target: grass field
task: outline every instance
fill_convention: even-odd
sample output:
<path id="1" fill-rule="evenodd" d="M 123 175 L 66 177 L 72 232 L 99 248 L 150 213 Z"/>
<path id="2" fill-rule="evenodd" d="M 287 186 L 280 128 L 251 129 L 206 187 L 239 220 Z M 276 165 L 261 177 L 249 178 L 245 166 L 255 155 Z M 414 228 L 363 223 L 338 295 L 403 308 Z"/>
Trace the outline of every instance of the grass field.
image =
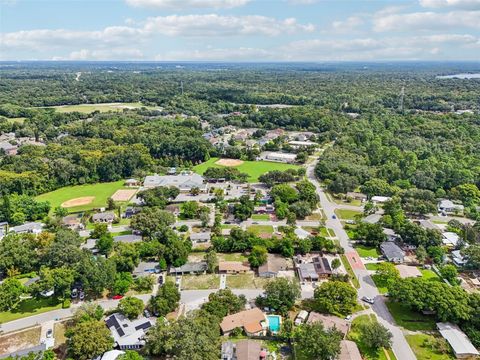
<path id="1" fill-rule="evenodd" d="M 426 334 L 416 334 L 414 335 L 405 335 L 406 339 L 416 356 L 417 360 L 445 360 L 456 359 L 451 355 L 442 353 L 434 349 L 430 344 L 433 344 L 438 338 L 432 335 Z"/>
<path id="2" fill-rule="evenodd" d="M 219 275 L 215 274 L 208 274 L 204 275 L 188 275 L 182 276 L 181 285 L 182 290 L 200 290 L 215 289 L 219 288 Z"/>
<path id="3" fill-rule="evenodd" d="M 355 216 L 357 215 L 361 215 L 362 213 L 363 212 L 353 210 L 345 209 L 337 209 L 336 208 L 335 213 L 338 217 L 339 218 L 343 220 L 355 220 Z"/>
<path id="4" fill-rule="evenodd" d="M 373 274 L 371 277 L 377 288 L 380 294 L 385 294 L 389 291 L 388 290 L 385 283 L 382 282 L 377 274 Z"/>
<path id="5" fill-rule="evenodd" d="M 377 321 L 374 314 L 370 315 L 361 315 L 357 317 L 352 321 L 352 325 L 350 330 L 347 336 L 347 339 L 354 341 L 357 345 L 362 355 L 363 359 L 368 360 L 389 360 L 388 359 L 383 348 L 379 349 L 374 349 L 369 347 L 361 341 L 359 328 L 363 324 Z M 390 357 L 390 360 L 394 360 L 395 358 L 392 351 L 388 350 L 387 351 Z"/>
<path id="6" fill-rule="evenodd" d="M 66 209 L 70 212 L 75 212 L 89 210 L 100 207 L 105 207 L 107 204 L 107 199 L 119 189 L 123 188 L 124 181 L 122 180 L 116 182 L 91 184 L 64 187 L 48 193 L 37 196 L 36 199 L 40 201 L 49 201 L 51 206 L 51 211 L 52 211 L 66 201 L 77 198 L 91 196 L 95 197 L 90 204 L 68 208 Z"/>
<path id="7" fill-rule="evenodd" d="M 252 225 L 248 227 L 247 230 L 257 235 L 262 234 L 272 234 L 274 230 L 272 225 Z"/>
<path id="8" fill-rule="evenodd" d="M 355 250 L 358 252 L 359 256 L 364 258 L 369 257 L 378 258 L 380 255 L 378 251 L 375 247 L 369 247 L 361 245 L 357 245 L 359 246 L 355 246 Z"/>
<path id="9" fill-rule="evenodd" d="M 420 313 L 411 310 L 399 303 L 395 302 L 387 301 L 386 304 L 389 310 L 397 325 L 401 326 L 407 330 L 416 331 L 430 331 L 436 329 L 435 320 L 433 316 L 424 315 Z"/>
<path id="10" fill-rule="evenodd" d="M 43 298 L 39 299 L 33 298 L 23 300 L 18 304 L 16 308 L 10 311 L 0 312 L 0 323 L 3 323 L 38 314 L 61 308 L 62 307 L 62 303 L 49 298 L 47 299 Z"/>
<path id="11" fill-rule="evenodd" d="M 227 287 L 233 289 L 263 289 L 266 284 L 268 283 L 269 279 L 265 278 L 255 277 L 254 274 L 239 274 L 237 275 L 227 275 L 227 279 L 226 284 Z"/>
<path id="12" fill-rule="evenodd" d="M 269 171 L 275 170 L 279 170 L 283 171 L 289 169 L 298 169 L 300 166 L 294 165 L 281 163 L 262 161 L 245 161 L 240 165 L 235 167 L 241 172 L 245 173 L 249 175 L 248 180 L 250 182 L 258 182 L 258 178 L 262 175 Z M 218 158 L 212 158 L 207 161 L 194 167 L 194 171 L 202 175 L 207 169 L 211 167 L 215 167 L 220 168 L 224 166 L 216 164 L 214 163 L 220 159 Z"/>
<path id="13" fill-rule="evenodd" d="M 433 271 L 432 270 L 419 268 L 420 272 L 422 273 L 422 277 L 425 279 L 432 281 L 442 281 L 437 274 Z"/>
<path id="14" fill-rule="evenodd" d="M 252 220 L 265 221 L 266 221 L 270 220 L 270 216 L 267 214 L 253 214 L 251 217 Z"/>
<path id="15" fill-rule="evenodd" d="M 366 264 L 365 265 L 365 266 L 367 270 L 376 271 L 378 268 L 378 263 L 368 263 Z"/>
<path id="16" fill-rule="evenodd" d="M 138 108 L 145 107 L 149 109 L 155 109 L 155 107 L 144 106 L 140 103 L 105 103 L 101 104 L 89 104 L 69 105 L 46 107 L 47 108 L 52 108 L 59 112 L 63 113 L 74 112 L 87 113 L 91 113 L 95 111 L 103 112 L 114 111 L 120 111 L 120 113 L 124 109 Z"/>

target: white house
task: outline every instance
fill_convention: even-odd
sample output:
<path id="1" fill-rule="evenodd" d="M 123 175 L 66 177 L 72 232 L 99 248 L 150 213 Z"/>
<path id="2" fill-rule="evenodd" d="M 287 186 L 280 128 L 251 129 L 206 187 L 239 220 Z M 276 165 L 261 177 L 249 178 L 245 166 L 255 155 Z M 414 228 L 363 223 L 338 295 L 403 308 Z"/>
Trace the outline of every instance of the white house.
<path id="1" fill-rule="evenodd" d="M 296 154 L 285 153 L 275 152 L 266 152 L 262 154 L 262 156 L 265 160 L 279 162 L 290 163 L 294 163 L 296 159 Z"/>
<path id="2" fill-rule="evenodd" d="M 139 349 L 145 345 L 145 336 L 148 329 L 154 325 L 154 320 L 148 319 L 143 317 L 135 320 L 130 320 L 120 313 L 115 313 L 106 318 L 106 325 L 110 330 L 116 344 L 120 350 L 135 349 Z"/>
<path id="3" fill-rule="evenodd" d="M 390 200 L 391 198 L 392 197 L 384 196 L 373 196 L 371 199 L 372 202 L 377 203 L 384 203 Z"/>
<path id="4" fill-rule="evenodd" d="M 457 359 L 474 358 L 480 354 L 470 341 L 466 334 L 461 331 L 459 327 L 453 324 L 449 323 L 436 323 L 437 327 L 440 333 L 447 341 L 451 346 Z"/>
<path id="5" fill-rule="evenodd" d="M 162 186 L 164 187 L 168 187 L 172 186 L 178 188 L 182 192 L 190 192 L 194 188 L 198 188 L 202 192 L 207 192 L 207 185 L 204 179 L 201 175 L 191 172 L 187 171 L 183 171 L 178 175 L 165 175 L 163 176 L 156 174 L 150 176 L 146 176 L 144 180 L 144 188 L 153 188 Z"/>
<path id="6" fill-rule="evenodd" d="M 456 247 L 460 239 L 459 235 L 453 232 L 445 232 L 443 233 L 442 234 L 442 240 L 443 244 L 449 247 Z"/>
<path id="7" fill-rule="evenodd" d="M 446 213 L 463 213 L 464 209 L 464 206 L 460 204 L 456 204 L 452 202 L 453 201 L 446 199 L 442 199 L 438 204 L 438 208 L 439 212 Z"/>

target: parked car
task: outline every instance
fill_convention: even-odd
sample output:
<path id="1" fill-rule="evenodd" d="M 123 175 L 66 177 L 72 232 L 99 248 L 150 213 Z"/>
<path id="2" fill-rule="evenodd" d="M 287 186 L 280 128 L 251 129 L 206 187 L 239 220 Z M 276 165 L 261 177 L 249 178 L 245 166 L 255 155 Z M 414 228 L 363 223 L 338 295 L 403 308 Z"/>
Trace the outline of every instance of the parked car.
<path id="1" fill-rule="evenodd" d="M 332 215 L 332 219 L 336 219 L 337 218 L 336 215 Z"/>
<path id="2" fill-rule="evenodd" d="M 51 338 L 53 335 L 53 331 L 52 329 L 48 329 L 46 333 L 46 337 L 49 338 Z"/>
<path id="3" fill-rule="evenodd" d="M 150 318 L 151 317 L 151 313 L 147 310 L 146 311 L 145 309 L 143 313 L 146 318 Z"/>
<path id="4" fill-rule="evenodd" d="M 346 223 L 348 224 L 352 224 L 352 225 L 356 223 L 355 220 L 347 220 Z"/>
<path id="5" fill-rule="evenodd" d="M 374 299 L 366 296 L 362 297 L 362 299 L 363 301 L 368 303 L 370 304 L 374 304 Z"/>
<path id="6" fill-rule="evenodd" d="M 82 300 L 80 301 L 84 300 L 85 296 L 85 293 L 83 291 L 79 291 L 79 300 Z"/>
<path id="7" fill-rule="evenodd" d="M 345 318 L 346 321 L 350 321 L 352 319 L 352 315 L 347 315 Z"/>
<path id="8" fill-rule="evenodd" d="M 158 278 L 158 284 L 163 285 L 164 282 L 163 275 L 160 275 Z"/>
<path id="9" fill-rule="evenodd" d="M 119 300 L 123 298 L 123 295 L 115 295 L 111 298 L 114 300 Z"/>
<path id="10" fill-rule="evenodd" d="M 73 299 L 77 298 L 78 294 L 78 290 L 75 288 L 74 288 L 71 293 L 71 298 Z"/>

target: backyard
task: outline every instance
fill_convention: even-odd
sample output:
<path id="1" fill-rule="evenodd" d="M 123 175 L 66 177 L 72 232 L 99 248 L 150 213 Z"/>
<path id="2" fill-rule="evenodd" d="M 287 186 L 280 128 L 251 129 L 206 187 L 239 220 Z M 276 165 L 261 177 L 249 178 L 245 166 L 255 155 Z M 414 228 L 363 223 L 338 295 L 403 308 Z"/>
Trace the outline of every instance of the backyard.
<path id="1" fill-rule="evenodd" d="M 415 311 L 411 310 L 407 307 L 397 302 L 387 301 L 386 304 L 392 316 L 397 324 L 407 330 L 414 331 L 431 331 L 436 329 L 436 324 L 434 316 L 425 315 Z"/>
<path id="2" fill-rule="evenodd" d="M 40 195 L 36 197 L 36 200 L 49 202 L 51 206 L 51 213 L 57 207 L 63 205 L 65 208 L 65 203 L 70 202 L 71 205 L 75 205 L 75 200 L 78 200 L 78 206 L 67 207 L 68 212 L 76 212 L 90 210 L 94 208 L 105 207 L 107 204 L 107 199 L 113 195 L 117 190 L 123 188 L 124 181 L 122 180 L 115 182 L 91 184 L 64 187 L 51 192 Z"/>
<path id="3" fill-rule="evenodd" d="M 266 214 L 253 214 L 251 217 L 252 220 L 265 221 L 271 220 L 270 219 L 270 215 Z"/>
<path id="4" fill-rule="evenodd" d="M 414 335 L 406 335 L 406 339 L 416 356 L 417 360 L 446 360 L 455 359 L 455 357 L 451 355 L 449 351 L 444 351 L 448 348 L 448 344 L 445 344 L 443 338 L 436 336 L 428 334 L 416 334 Z"/>
<path id="5" fill-rule="evenodd" d="M 273 170 L 277 170 L 284 171 L 288 169 L 297 169 L 301 167 L 295 165 L 282 163 L 263 161 L 243 161 L 243 163 L 235 167 L 241 172 L 248 174 L 248 181 L 253 183 L 258 182 L 258 178 L 265 173 Z M 220 168 L 225 166 L 217 164 L 216 163 L 220 158 L 212 158 L 207 161 L 194 167 L 194 171 L 202 175 L 207 169 L 211 167 L 215 167 Z"/>
<path id="6" fill-rule="evenodd" d="M 274 231 L 273 226 L 269 225 L 252 225 L 248 227 L 247 230 L 255 234 L 255 235 L 266 234 L 270 234 L 270 236 L 273 232 Z"/>

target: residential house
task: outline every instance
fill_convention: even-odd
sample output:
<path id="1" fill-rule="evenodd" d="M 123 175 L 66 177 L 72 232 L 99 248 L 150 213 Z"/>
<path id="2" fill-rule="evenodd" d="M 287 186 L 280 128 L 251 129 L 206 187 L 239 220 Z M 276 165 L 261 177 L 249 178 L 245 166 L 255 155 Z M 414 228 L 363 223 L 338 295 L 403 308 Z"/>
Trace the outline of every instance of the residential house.
<path id="1" fill-rule="evenodd" d="M 182 192 L 190 192 L 194 188 L 198 188 L 202 193 L 206 193 L 208 189 L 204 179 L 201 175 L 188 171 L 183 171 L 178 175 L 167 175 L 161 176 L 157 174 L 145 177 L 144 184 L 144 188 L 153 188 L 162 186 L 165 187 L 173 186 L 177 188 Z"/>
<path id="2" fill-rule="evenodd" d="M 253 309 L 241 311 L 241 312 L 224 317 L 220 325 L 223 334 L 227 336 L 235 329 L 239 328 L 243 328 L 246 334 L 250 336 L 259 335 L 265 334 L 267 326 L 267 320 L 264 313 L 258 308 L 253 308 Z"/>
<path id="3" fill-rule="evenodd" d="M 361 360 L 363 359 L 357 346 L 356 343 L 350 340 L 341 340 L 340 345 L 340 353 L 338 359 L 339 360 Z"/>
<path id="4" fill-rule="evenodd" d="M 479 351 L 475 348 L 467 336 L 458 326 L 451 323 L 436 323 L 437 327 L 441 335 L 445 338 L 452 348 L 455 355 L 457 359 L 475 358 L 480 355 Z"/>
<path id="5" fill-rule="evenodd" d="M 142 240 L 142 236 L 138 235 L 131 234 L 128 234 L 124 235 L 120 235 L 116 236 L 113 238 L 115 242 L 128 243 L 134 243 L 141 242 Z"/>
<path id="6" fill-rule="evenodd" d="M 10 156 L 16 155 L 18 150 L 18 146 L 17 145 L 13 145 L 8 142 L 0 142 L 0 153 L 3 149 L 4 154 Z"/>
<path id="7" fill-rule="evenodd" d="M 21 225 L 15 226 L 10 228 L 9 231 L 17 234 L 26 233 L 38 234 L 41 233 L 44 226 L 44 224 L 36 222 L 28 222 Z"/>
<path id="8" fill-rule="evenodd" d="M 137 187 L 141 185 L 141 182 L 139 180 L 131 178 L 126 180 L 125 181 L 124 185 L 127 187 Z"/>
<path id="9" fill-rule="evenodd" d="M 321 314 L 316 312 L 311 312 L 308 317 L 307 323 L 310 324 L 319 322 L 322 323 L 325 329 L 330 329 L 335 328 L 339 331 L 345 336 L 349 330 L 349 322 L 343 319 L 336 316 L 330 315 Z"/>
<path id="10" fill-rule="evenodd" d="M 47 350 L 47 344 L 45 343 L 41 343 L 41 344 L 34 346 L 26 348 L 21 349 L 11 353 L 8 353 L 0 355 L 0 359 L 4 359 L 8 358 L 15 359 L 19 359 L 32 353 L 35 354 L 41 354 Z"/>
<path id="11" fill-rule="evenodd" d="M 265 349 L 263 349 L 260 342 L 252 340 L 241 340 L 236 343 L 236 360 L 262 360 L 267 358 L 267 353 Z"/>
<path id="12" fill-rule="evenodd" d="M 296 160 L 296 154 L 287 153 L 275 152 L 266 152 L 262 153 L 261 158 L 265 159 L 265 160 L 277 162 L 290 163 L 294 163 Z"/>
<path id="13" fill-rule="evenodd" d="M 232 261 L 223 261 L 219 262 L 219 273 L 224 274 L 236 274 L 247 273 L 251 271 L 250 267 L 246 265 L 245 266 L 242 262 Z"/>
<path id="14" fill-rule="evenodd" d="M 170 274 L 173 275 L 200 274 L 205 274 L 207 270 L 207 263 L 203 261 L 201 262 L 193 262 L 187 263 L 179 267 L 171 267 L 169 271 Z"/>
<path id="15" fill-rule="evenodd" d="M 94 239 L 90 238 L 86 240 L 84 244 L 80 245 L 80 248 L 83 249 L 89 250 L 91 253 L 95 255 L 99 253 L 99 251 L 96 247 L 96 243 L 97 239 Z"/>
<path id="16" fill-rule="evenodd" d="M 71 230 L 75 230 L 73 231 L 84 229 L 84 226 L 82 222 L 82 217 L 78 215 L 69 215 L 62 218 L 62 224 Z"/>
<path id="17" fill-rule="evenodd" d="M 296 227 L 294 231 L 295 234 L 301 239 L 305 239 L 311 236 L 312 234 L 309 232 L 305 230 L 300 227 Z"/>
<path id="18" fill-rule="evenodd" d="M 148 329 L 154 325 L 154 320 L 145 318 L 144 317 L 134 320 L 130 320 L 120 313 L 115 313 L 106 318 L 106 325 L 110 330 L 115 343 L 120 350 L 135 349 L 139 349 L 145 345 L 145 336 Z"/>
<path id="19" fill-rule="evenodd" d="M 464 212 L 464 206 L 460 204 L 457 204 L 447 199 L 442 199 L 438 204 L 438 211 L 442 213 L 449 214 L 460 214 Z"/>
<path id="20" fill-rule="evenodd" d="M 442 235 L 442 241 L 444 245 L 450 248 L 455 248 L 457 245 L 460 239 L 459 235 L 457 233 L 451 232 L 443 232 Z"/>
<path id="21" fill-rule="evenodd" d="M 181 210 L 180 205 L 176 204 L 170 204 L 165 207 L 165 210 L 171 213 L 175 216 L 179 216 L 181 212 Z"/>
<path id="22" fill-rule="evenodd" d="M 255 206 L 254 209 L 254 213 L 257 214 L 271 214 L 275 212 L 275 207 L 271 204 L 263 204 L 265 205 Z"/>
<path id="23" fill-rule="evenodd" d="M 382 253 L 388 261 L 396 263 L 402 263 L 404 262 L 405 252 L 393 241 L 386 241 L 380 244 L 380 249 Z"/>
<path id="24" fill-rule="evenodd" d="M 378 223 L 383 215 L 379 214 L 373 213 L 375 214 L 371 214 L 365 217 L 362 221 L 367 223 L 374 224 Z"/>
<path id="25" fill-rule="evenodd" d="M 112 350 L 105 352 L 103 355 L 96 358 L 93 360 L 117 360 L 121 355 L 125 354 L 125 352 L 120 350 Z"/>
<path id="26" fill-rule="evenodd" d="M 359 200 L 363 202 L 367 200 L 367 195 L 362 193 L 356 192 L 347 192 L 346 195 L 347 198 L 351 198 L 357 200 Z"/>
<path id="27" fill-rule="evenodd" d="M 313 282 L 330 277 L 333 273 L 330 265 L 327 258 L 317 256 L 312 259 L 312 262 L 303 262 L 300 257 L 296 257 L 295 259 L 297 270 L 299 277 L 302 282 L 307 281 L 311 281 Z"/>
<path id="28" fill-rule="evenodd" d="M 418 224 L 425 229 L 434 230 L 440 231 L 440 228 L 435 224 L 429 220 L 418 220 Z"/>
<path id="29" fill-rule="evenodd" d="M 132 217 L 136 214 L 140 212 L 141 210 L 140 208 L 132 207 L 127 207 L 123 216 L 123 217 L 128 219 Z"/>
<path id="30" fill-rule="evenodd" d="M 93 214 L 92 217 L 92 221 L 95 223 L 105 223 L 110 224 L 114 221 L 116 217 L 114 213 L 112 212 L 106 211 L 108 212 L 102 212 Z"/>
<path id="31" fill-rule="evenodd" d="M 387 228 L 383 228 L 383 233 L 387 236 L 387 240 L 390 241 L 395 241 L 400 239 L 400 235 L 397 234 L 393 229 Z"/>
<path id="32" fill-rule="evenodd" d="M 318 146 L 318 144 L 314 142 L 308 141 L 291 141 L 288 143 L 292 148 L 299 149 L 297 148 L 308 147 L 314 147 Z"/>
<path id="33" fill-rule="evenodd" d="M 309 313 L 307 311 L 303 310 L 301 310 L 296 317 L 295 321 L 295 325 L 297 325 L 297 326 L 304 323 L 305 322 L 307 318 Z"/>
<path id="34" fill-rule="evenodd" d="M 211 237 L 211 233 L 210 231 L 206 231 L 204 232 L 194 232 L 189 235 L 190 239 L 194 244 L 201 243 L 207 243 L 210 241 Z"/>
<path id="35" fill-rule="evenodd" d="M 133 273 L 132 273 L 134 277 L 139 277 L 148 276 L 157 273 L 159 273 L 161 269 L 158 262 L 140 262 L 133 271 Z"/>
<path id="36" fill-rule="evenodd" d="M 390 200 L 391 198 L 392 197 L 382 196 L 373 196 L 371 199 L 372 202 L 377 203 L 384 203 Z"/>
<path id="37" fill-rule="evenodd" d="M 465 256 L 462 255 L 460 250 L 455 250 L 451 252 L 451 254 L 453 263 L 458 266 L 461 267 L 465 265 L 467 261 L 465 257 Z"/>
<path id="38" fill-rule="evenodd" d="M 280 271 L 284 271 L 287 270 L 287 263 L 286 259 L 282 256 L 277 254 L 268 254 L 267 260 L 265 264 L 261 265 L 258 269 L 258 274 L 260 277 L 269 278 L 276 277 Z"/>

